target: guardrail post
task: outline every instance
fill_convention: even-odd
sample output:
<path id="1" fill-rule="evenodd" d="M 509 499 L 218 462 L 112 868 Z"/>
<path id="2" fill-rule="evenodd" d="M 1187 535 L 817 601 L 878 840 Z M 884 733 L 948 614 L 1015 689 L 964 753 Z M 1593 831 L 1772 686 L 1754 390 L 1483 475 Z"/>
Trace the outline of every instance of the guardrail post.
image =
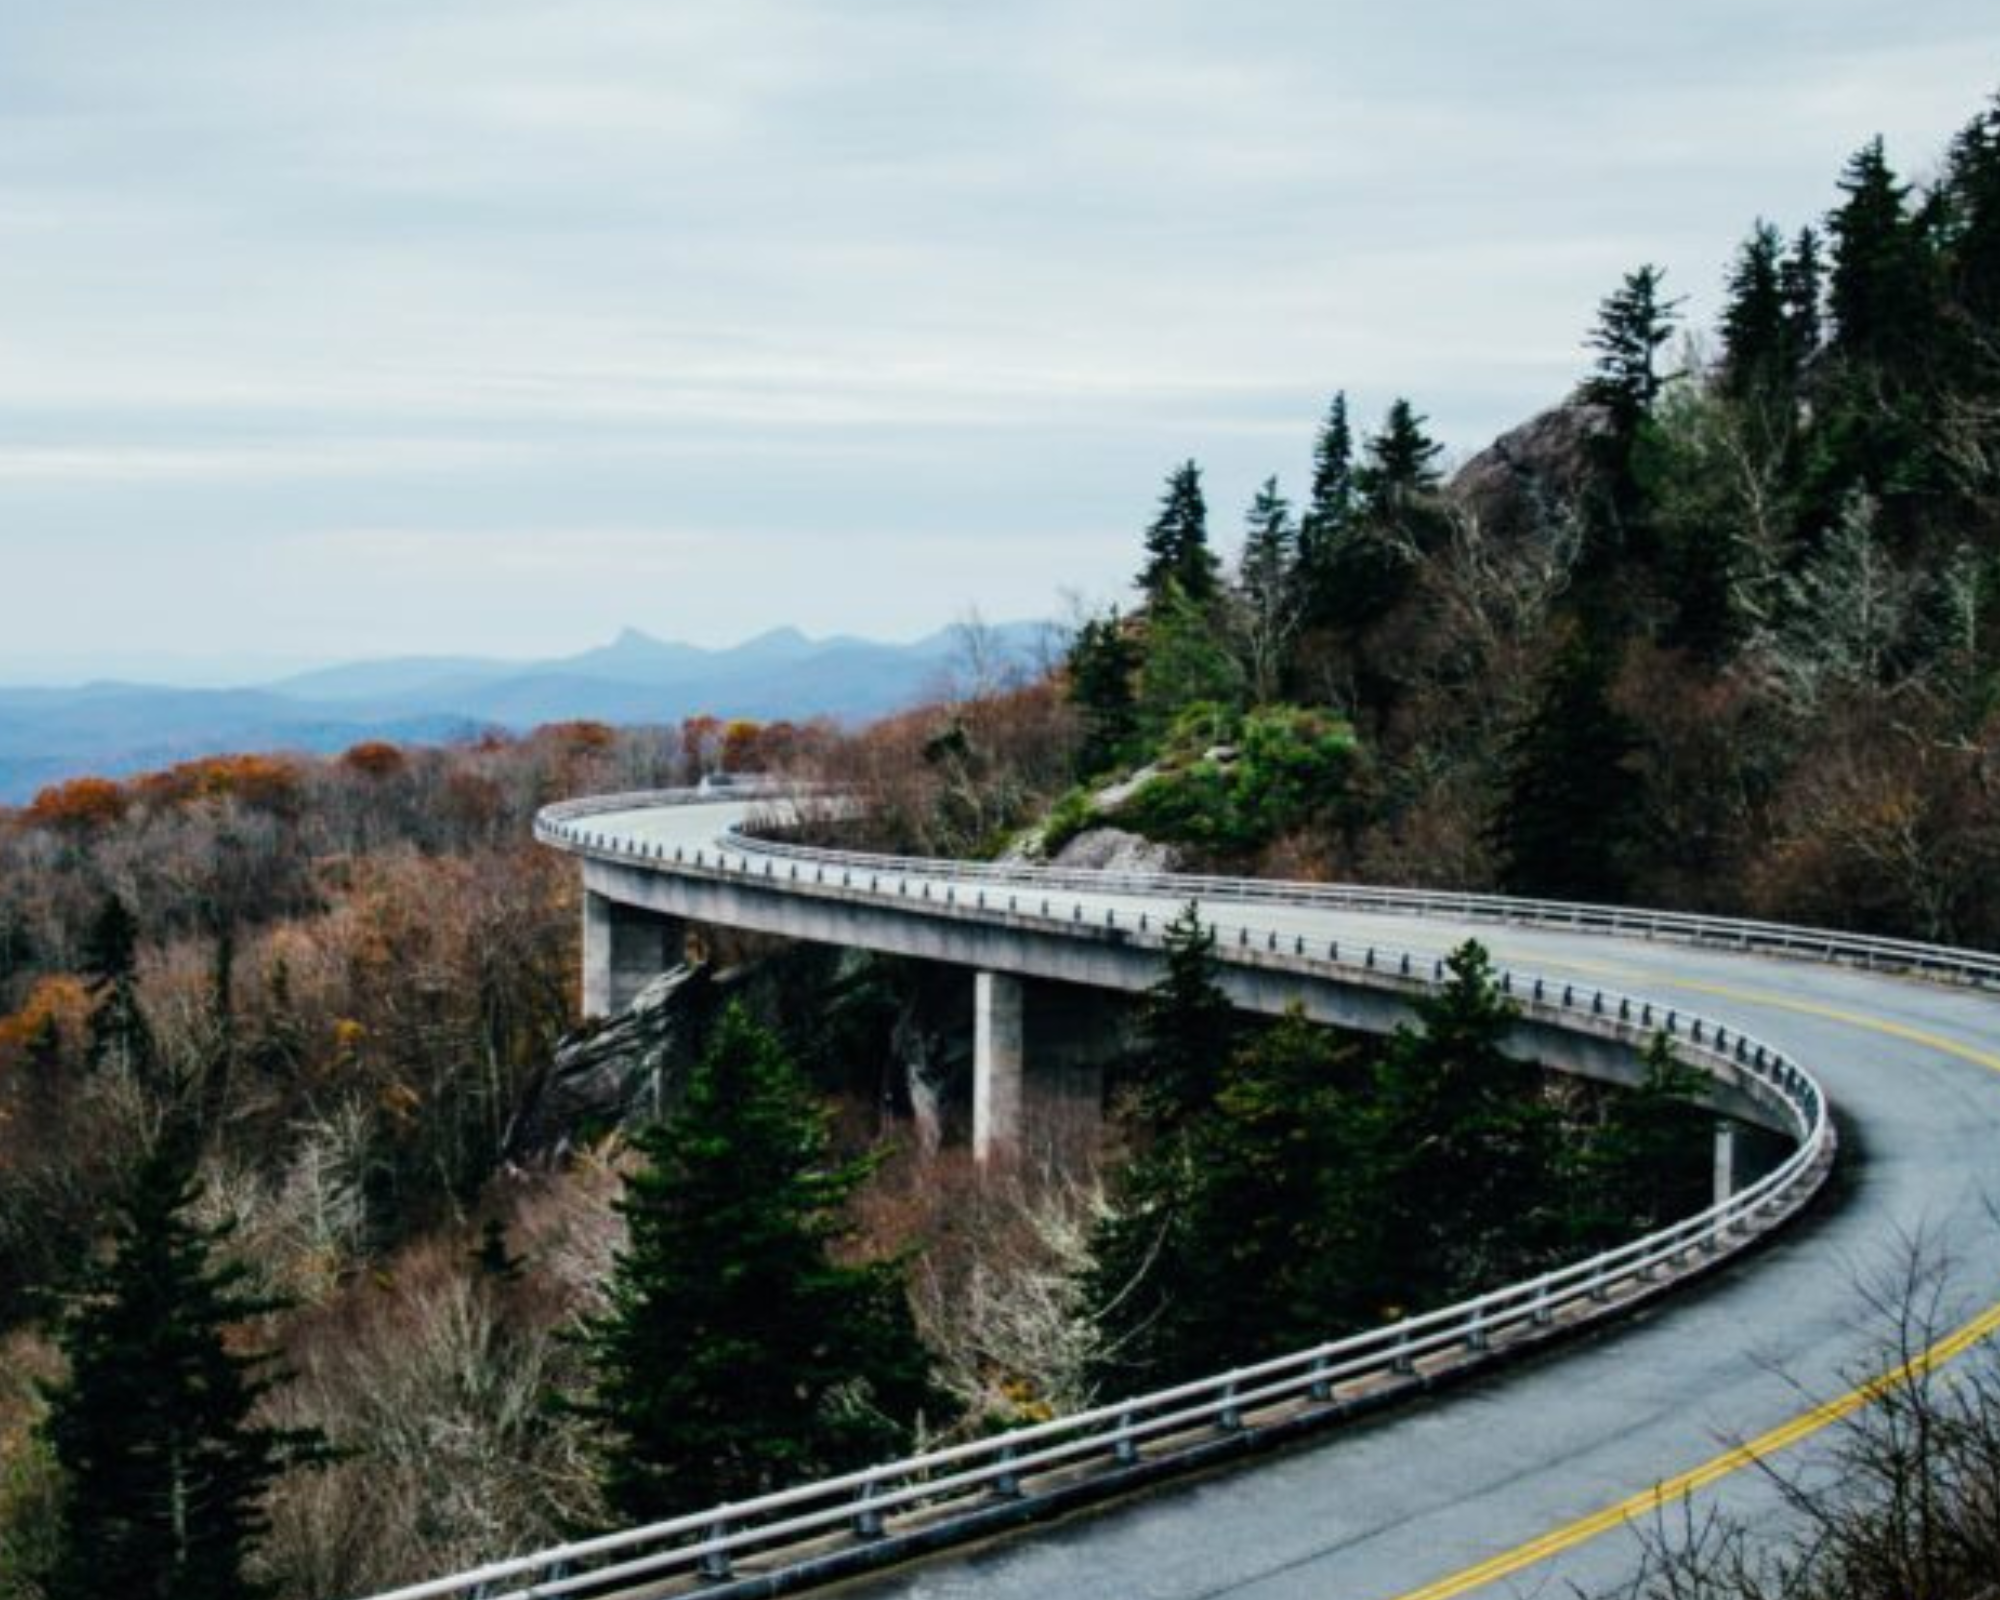
<path id="1" fill-rule="evenodd" d="M 1546 1327 L 1553 1321 L 1553 1315 L 1547 1282 L 1543 1281 L 1538 1285 L 1530 1318 L 1535 1326 Z"/>
<path id="2" fill-rule="evenodd" d="M 1121 1414 L 1113 1446 L 1113 1458 L 1120 1466 L 1128 1466 L 1136 1463 L 1139 1457 L 1138 1443 L 1131 1433 L 1133 1421 L 1130 1411 Z"/>
<path id="3" fill-rule="evenodd" d="M 1242 1415 L 1236 1403 L 1237 1384 L 1233 1379 L 1225 1385 L 1222 1397 L 1224 1404 L 1217 1417 L 1217 1428 L 1226 1433 L 1233 1433 L 1242 1430 Z"/>
<path id="4" fill-rule="evenodd" d="M 730 1578 L 733 1572 L 730 1552 L 726 1549 L 713 1549 L 703 1552 L 699 1562 L 699 1571 L 702 1577 L 714 1581 L 724 1581 Z M 709 1528 L 707 1535 L 708 1541 L 719 1541 L 726 1538 L 729 1530 L 726 1523 L 718 1521 Z"/>
<path id="5" fill-rule="evenodd" d="M 1022 1490 L 1018 1474 L 1009 1468 L 993 1480 L 993 1493 L 999 1498 L 1011 1500 L 1022 1498 Z M 1015 1459 L 1015 1451 L 1012 1445 L 1003 1446 L 998 1459 L 1004 1468 Z"/>
<path id="6" fill-rule="evenodd" d="M 1610 1294 L 1610 1284 L 1603 1266 L 1594 1265 L 1588 1287 L 1588 1295 L 1594 1302 L 1601 1303 L 1608 1301 Z"/>
<path id="7" fill-rule="evenodd" d="M 1331 1380 L 1327 1375 L 1327 1363 L 1324 1356 L 1315 1358 L 1310 1369 L 1310 1380 L 1307 1392 L 1309 1400 L 1318 1403 L 1328 1402 L 1332 1396 Z"/>
<path id="8" fill-rule="evenodd" d="M 1391 1371 L 1399 1375 L 1411 1375 L 1414 1371 L 1414 1361 L 1410 1351 L 1410 1335 L 1405 1327 L 1400 1334 L 1394 1355 L 1391 1362 Z"/>
<path id="9" fill-rule="evenodd" d="M 866 1542 L 882 1538 L 885 1530 L 881 1513 L 872 1503 L 878 1491 L 878 1484 L 872 1478 L 861 1489 L 857 1511 L 853 1523 L 854 1536 Z"/>
<path id="10" fill-rule="evenodd" d="M 1485 1324 L 1485 1315 L 1482 1309 L 1473 1312 L 1468 1323 L 1465 1336 L 1465 1344 L 1467 1349 L 1474 1352 L 1483 1352 L 1489 1348 L 1490 1343 Z"/>

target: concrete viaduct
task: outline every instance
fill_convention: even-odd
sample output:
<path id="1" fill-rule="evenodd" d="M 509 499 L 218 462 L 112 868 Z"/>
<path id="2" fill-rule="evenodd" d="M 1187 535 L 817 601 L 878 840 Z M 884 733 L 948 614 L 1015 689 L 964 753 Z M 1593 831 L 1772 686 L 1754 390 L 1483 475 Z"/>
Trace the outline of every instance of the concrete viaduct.
<path id="1" fill-rule="evenodd" d="M 1723 1129 L 1747 1122 L 1782 1137 L 1778 1164 L 1738 1178 L 1730 1142 L 1719 1141 L 1716 1205 L 1647 1239 L 1467 1302 L 1189 1385 L 747 1502 L 496 1561 L 382 1599 L 779 1594 L 838 1578 L 851 1595 L 1419 1600 L 1557 1592 L 1610 1593 L 1633 1576 L 1649 1526 L 1689 1498 L 1748 1517 L 1783 1516 L 1782 1494 L 1756 1464 L 1782 1453 L 1809 1462 L 1894 1358 L 1870 1309 L 1874 1277 L 1906 1266 L 1912 1239 L 1953 1264 L 1928 1359 L 1959 1359 L 2000 1328 L 2000 1003 L 2000 959 L 1978 953 L 1738 921 L 1404 891 L 962 866 L 815 851 L 743 833 L 750 806 L 670 793 L 575 802 L 543 814 L 539 837 L 579 859 L 585 884 L 586 1008 L 610 1012 L 673 959 L 680 924 L 710 924 L 922 958 L 962 968 L 975 992 L 975 1142 L 989 1160 L 1019 1143 L 1033 1120 L 1037 995 L 1052 984 L 1134 993 L 1157 977 L 1162 923 L 1191 899 L 1220 934 L 1225 983 L 1237 1005 L 1270 1013 L 1295 1002 L 1327 1022 L 1376 1031 L 1393 1026 L 1467 936 L 1489 944 L 1521 1013 L 1515 1047 L 1558 1070 L 1629 1082 L 1639 1049 L 1662 1029 L 1706 1076 Z"/>

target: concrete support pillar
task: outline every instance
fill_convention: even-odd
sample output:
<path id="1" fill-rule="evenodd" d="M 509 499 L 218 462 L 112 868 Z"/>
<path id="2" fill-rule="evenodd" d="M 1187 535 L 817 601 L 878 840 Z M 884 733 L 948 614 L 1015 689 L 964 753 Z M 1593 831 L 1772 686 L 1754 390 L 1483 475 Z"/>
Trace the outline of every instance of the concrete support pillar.
<path id="1" fill-rule="evenodd" d="M 679 921 L 621 905 L 592 891 L 585 890 L 583 908 L 583 1011 L 585 1016 L 608 1017 L 626 1009 L 648 983 L 683 961 L 684 930 Z"/>
<path id="2" fill-rule="evenodd" d="M 975 977 L 973 1120 L 973 1149 L 976 1162 L 984 1165 L 1020 1151 L 1024 1119 L 1024 1016 L 1022 982 L 1018 977 L 981 971 Z"/>
<path id="3" fill-rule="evenodd" d="M 582 923 L 582 1013 L 585 1017 L 606 1017 L 612 1013 L 613 963 L 613 909 L 611 901 L 587 889 L 583 894 Z"/>
<path id="4" fill-rule="evenodd" d="M 1737 1136 L 1735 1123 L 1727 1119 L 1717 1119 L 1714 1131 L 1713 1188 L 1713 1202 L 1719 1205 L 1732 1197 L 1738 1189 L 1737 1156 Z"/>

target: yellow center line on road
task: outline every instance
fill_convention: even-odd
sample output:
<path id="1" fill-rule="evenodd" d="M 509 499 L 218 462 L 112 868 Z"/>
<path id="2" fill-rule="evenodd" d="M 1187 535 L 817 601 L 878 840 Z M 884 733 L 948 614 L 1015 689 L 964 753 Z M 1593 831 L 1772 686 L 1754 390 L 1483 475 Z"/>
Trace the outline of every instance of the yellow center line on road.
<path id="1" fill-rule="evenodd" d="M 1846 1418 L 1896 1386 L 1948 1362 L 2000 1330 L 2000 1306 L 1994 1306 L 1901 1365 L 1683 1473 L 1475 1565 L 1398 1596 L 1393 1600 L 1453 1600 L 1678 1502 L 1744 1468 L 1795 1445 Z M 1909 1042 L 2000 1072 L 2000 1056 L 1928 1031 L 1847 1010 L 1761 990 L 1666 977 L 1650 971 L 1584 962 L 1549 962 L 1554 966 L 1752 1003 L 1821 1018 Z"/>
<path id="2" fill-rule="evenodd" d="M 1453 1600 L 1679 1501 L 1745 1467 L 1780 1452 L 1853 1414 L 1896 1386 L 1943 1365 L 2000 1330 L 2000 1306 L 1995 1306 L 1896 1368 L 1690 1470 L 1485 1561 L 1420 1588 L 1401 1593 L 1395 1600 Z"/>

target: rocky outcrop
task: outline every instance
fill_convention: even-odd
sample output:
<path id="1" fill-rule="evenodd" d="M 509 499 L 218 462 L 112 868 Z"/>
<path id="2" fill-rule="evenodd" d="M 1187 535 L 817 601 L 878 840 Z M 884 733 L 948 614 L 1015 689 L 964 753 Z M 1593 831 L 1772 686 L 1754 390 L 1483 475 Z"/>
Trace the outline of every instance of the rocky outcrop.
<path id="1" fill-rule="evenodd" d="M 705 1023 L 714 1010 L 715 979 L 706 968 L 685 965 L 671 969 L 645 986 L 628 1009 L 593 1029 L 569 1035 L 558 1045 L 554 1058 L 532 1087 L 506 1141 L 508 1160 L 524 1162 L 561 1158 L 578 1138 L 658 1116 L 673 1103 L 698 1050 Z"/>
<path id="2" fill-rule="evenodd" d="M 1573 504 L 1584 494 L 1598 468 L 1598 447 L 1610 431 L 1610 416 L 1603 406 L 1573 399 L 1541 413 L 1503 435 L 1464 463 L 1450 482 L 1449 494 L 1461 507 L 1478 515 L 1488 530 L 1500 536 L 1525 535 L 1537 530 L 1552 511 Z"/>
<path id="3" fill-rule="evenodd" d="M 1053 865 L 1121 873 L 1162 873 L 1179 871 L 1183 863 L 1182 853 L 1172 845 L 1157 842 L 1115 827 L 1105 826 L 1086 830 L 1069 840 L 1053 859 Z"/>

